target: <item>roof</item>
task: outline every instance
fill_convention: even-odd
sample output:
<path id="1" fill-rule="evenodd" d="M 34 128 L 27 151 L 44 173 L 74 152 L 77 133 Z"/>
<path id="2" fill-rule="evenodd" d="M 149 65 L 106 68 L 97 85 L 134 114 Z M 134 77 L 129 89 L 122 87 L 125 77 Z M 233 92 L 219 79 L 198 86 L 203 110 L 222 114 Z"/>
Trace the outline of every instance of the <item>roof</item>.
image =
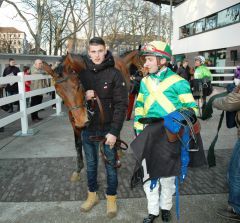
<path id="1" fill-rule="evenodd" d="M 153 3 L 158 5 L 161 4 L 170 5 L 170 0 L 143 0 L 145 1 L 149 1 Z M 175 6 L 176 6 L 183 2 L 185 0 L 172 0 L 172 5 Z"/>
<path id="2" fill-rule="evenodd" d="M 24 32 L 17 29 L 13 27 L 0 27 L 0 33 L 24 33 Z"/>

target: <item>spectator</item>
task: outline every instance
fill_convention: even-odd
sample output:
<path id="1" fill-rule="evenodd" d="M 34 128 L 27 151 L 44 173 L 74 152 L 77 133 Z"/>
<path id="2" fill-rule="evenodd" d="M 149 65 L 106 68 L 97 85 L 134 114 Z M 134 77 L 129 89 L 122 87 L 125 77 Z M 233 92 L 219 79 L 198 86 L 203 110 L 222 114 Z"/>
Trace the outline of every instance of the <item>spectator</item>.
<path id="1" fill-rule="evenodd" d="M 236 111 L 236 118 L 235 118 L 238 129 L 238 138 L 234 147 L 230 161 L 227 176 L 228 183 L 229 189 L 228 203 L 229 207 L 225 209 L 219 209 L 217 213 L 221 216 L 230 220 L 233 220 L 240 221 L 240 127 L 239 129 L 240 123 L 240 85 L 238 85 L 233 91 L 226 96 L 221 98 L 218 98 L 213 101 L 213 106 L 218 109 L 220 110 L 229 111 L 231 112 Z"/>
<path id="2" fill-rule="evenodd" d="M 237 66 L 235 71 L 234 72 L 234 82 L 237 87 L 240 83 L 240 66 Z"/>
<path id="3" fill-rule="evenodd" d="M 130 75 L 131 85 L 129 95 L 129 101 L 127 115 L 126 119 L 128 122 L 131 118 L 131 116 L 134 104 L 135 99 L 138 94 L 140 86 L 140 82 L 142 78 L 139 71 L 138 70 L 134 65 L 131 65 L 130 67 L 130 71 L 131 77 Z"/>
<path id="4" fill-rule="evenodd" d="M 30 90 L 31 81 L 29 80 L 30 81 L 25 81 L 25 92 L 29 92 L 31 89 Z M 24 75 L 30 75 L 30 67 L 28 66 L 24 66 L 23 69 Z M 29 102 L 30 98 L 28 98 L 30 97 L 26 98 L 26 102 L 28 108 L 29 106 Z"/>
<path id="5" fill-rule="evenodd" d="M 210 68 L 215 66 L 214 65 L 214 63 L 213 65 L 212 60 L 208 59 L 206 63 L 206 66 Z M 212 74 L 215 73 L 215 70 L 210 69 L 210 70 Z"/>
<path id="6" fill-rule="evenodd" d="M 192 82 L 193 91 L 196 93 L 197 92 L 195 99 L 196 98 L 202 97 L 202 108 L 204 111 L 204 109 L 206 105 L 206 97 L 210 95 L 212 92 L 212 87 L 211 83 L 212 75 L 210 71 L 205 65 L 205 58 L 202 56 L 199 56 L 195 57 L 195 67 L 194 78 Z"/>
<path id="7" fill-rule="evenodd" d="M 35 60 L 34 64 L 31 68 L 31 75 L 41 74 L 45 74 L 45 73 L 42 69 L 42 62 L 40 59 L 36 59 L 38 60 Z M 31 87 L 30 85 L 31 90 L 34 90 L 43 88 L 48 86 L 47 83 L 48 82 L 44 79 L 40 80 L 37 80 L 31 81 Z M 31 107 L 42 103 L 43 97 L 43 95 L 38 95 L 31 97 Z M 32 122 L 33 121 L 40 121 L 43 119 L 38 116 L 38 111 L 31 113 Z"/>
<path id="8" fill-rule="evenodd" d="M 191 77 L 190 71 L 190 67 L 188 65 L 188 60 L 184 59 L 177 71 L 177 75 L 178 74 L 185 79 L 185 80 L 190 81 Z"/>
<path id="9" fill-rule="evenodd" d="M 171 56 L 171 59 L 169 63 L 168 62 L 168 67 L 174 72 L 176 72 L 178 68 L 177 64 L 175 62 L 174 56 Z"/>
<path id="10" fill-rule="evenodd" d="M 3 77 L 8 76 L 17 76 L 17 75 L 20 71 L 20 70 L 16 65 L 15 59 L 11 58 L 9 60 L 9 66 L 4 69 L 3 73 Z M 7 95 L 10 96 L 16 94 L 18 94 L 18 83 L 16 82 L 12 84 L 7 84 L 6 89 Z M 12 113 L 13 111 L 13 103 L 10 103 L 9 106 L 9 111 L 7 112 Z M 19 110 L 19 102 L 17 102 L 17 106 L 18 106 L 17 110 Z"/>

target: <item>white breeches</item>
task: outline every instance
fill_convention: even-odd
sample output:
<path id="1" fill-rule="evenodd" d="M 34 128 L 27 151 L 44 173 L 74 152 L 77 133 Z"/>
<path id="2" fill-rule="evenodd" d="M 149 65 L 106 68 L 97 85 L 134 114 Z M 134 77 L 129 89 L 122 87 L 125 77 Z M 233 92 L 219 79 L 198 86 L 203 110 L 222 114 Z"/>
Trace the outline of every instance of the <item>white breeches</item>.
<path id="1" fill-rule="evenodd" d="M 172 197 L 175 192 L 175 176 L 171 177 L 160 178 L 160 180 L 157 180 L 157 184 L 155 188 L 152 190 L 150 190 L 151 180 L 146 181 L 143 186 L 148 202 L 148 214 L 159 215 L 159 208 L 166 210 L 171 210 L 173 204 L 172 201 Z M 161 194 L 159 198 L 159 187 L 161 183 Z"/>

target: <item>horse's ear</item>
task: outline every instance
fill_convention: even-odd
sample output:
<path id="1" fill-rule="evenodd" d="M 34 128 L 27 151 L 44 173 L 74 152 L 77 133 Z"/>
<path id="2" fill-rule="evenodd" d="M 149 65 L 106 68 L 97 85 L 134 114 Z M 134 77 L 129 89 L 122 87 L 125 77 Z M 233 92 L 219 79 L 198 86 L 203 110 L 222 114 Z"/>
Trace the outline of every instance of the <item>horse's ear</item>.
<path id="1" fill-rule="evenodd" d="M 79 73 L 85 68 L 85 63 L 82 57 L 82 56 L 78 55 L 80 56 L 73 55 L 75 54 L 68 53 L 64 61 L 64 66 L 69 67 L 76 72 Z"/>
<path id="2" fill-rule="evenodd" d="M 57 79 L 58 76 L 51 67 L 52 66 L 50 66 L 44 61 L 43 60 L 43 64 L 42 68 L 46 73 L 50 75 L 55 79 Z"/>

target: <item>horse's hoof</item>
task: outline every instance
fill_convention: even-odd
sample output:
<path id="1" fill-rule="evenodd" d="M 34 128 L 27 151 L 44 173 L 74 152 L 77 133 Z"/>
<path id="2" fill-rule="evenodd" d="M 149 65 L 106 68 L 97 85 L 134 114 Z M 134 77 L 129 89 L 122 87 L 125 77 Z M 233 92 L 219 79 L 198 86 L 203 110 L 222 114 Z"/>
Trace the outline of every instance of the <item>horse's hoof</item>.
<path id="1" fill-rule="evenodd" d="M 71 182 L 75 182 L 80 181 L 80 173 L 75 171 L 74 171 L 71 176 L 70 180 Z"/>

